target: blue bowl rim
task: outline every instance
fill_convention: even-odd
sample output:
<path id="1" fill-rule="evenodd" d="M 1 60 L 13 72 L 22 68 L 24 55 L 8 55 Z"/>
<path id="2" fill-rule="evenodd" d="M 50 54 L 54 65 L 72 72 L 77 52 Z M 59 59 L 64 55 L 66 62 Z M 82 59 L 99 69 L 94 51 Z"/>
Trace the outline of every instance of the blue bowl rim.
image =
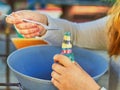
<path id="1" fill-rule="evenodd" d="M 18 49 L 10 54 L 7 59 L 7 63 L 9 67 L 13 72 L 25 77 L 28 78 L 35 80 L 39 80 L 45 83 L 47 82 L 48 83 L 52 82 L 50 80 L 46 80 L 37 78 L 23 74 L 17 71 L 9 65 L 9 61 L 12 55 L 17 54 L 15 53 L 25 49 L 33 47 L 44 46 L 52 46 L 50 45 L 36 45 L 34 46 L 30 46 L 19 49 Z M 106 60 L 107 67 L 103 72 L 98 75 L 97 75 L 93 77 L 91 77 L 95 80 L 96 80 L 101 76 L 105 74 L 105 73 L 108 69 L 108 62 Z"/>

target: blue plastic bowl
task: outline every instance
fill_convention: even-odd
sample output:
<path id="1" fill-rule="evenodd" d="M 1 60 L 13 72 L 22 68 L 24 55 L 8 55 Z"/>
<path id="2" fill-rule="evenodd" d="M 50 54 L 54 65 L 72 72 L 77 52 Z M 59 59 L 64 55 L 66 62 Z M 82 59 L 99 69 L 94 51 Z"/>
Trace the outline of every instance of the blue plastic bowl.
<path id="1" fill-rule="evenodd" d="M 21 49 L 15 51 L 10 55 L 9 56 L 7 62 L 9 67 L 15 74 L 18 80 L 22 86 L 25 90 L 57 90 L 51 82 L 50 79 L 51 79 L 51 75 L 52 69 L 51 67 L 53 63 L 53 56 L 61 52 L 61 47 L 55 46 L 33 46 L 29 47 Z M 92 52 L 88 50 L 79 48 L 77 47 L 73 47 L 73 52 L 75 56 L 75 60 L 79 63 L 86 72 L 96 80 L 97 80 L 107 71 L 108 67 L 108 63 L 103 57 Z"/>

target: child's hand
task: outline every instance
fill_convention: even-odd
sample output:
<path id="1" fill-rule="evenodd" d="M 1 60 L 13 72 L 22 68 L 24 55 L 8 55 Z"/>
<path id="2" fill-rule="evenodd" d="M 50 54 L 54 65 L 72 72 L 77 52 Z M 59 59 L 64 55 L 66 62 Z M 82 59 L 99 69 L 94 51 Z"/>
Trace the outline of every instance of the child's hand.
<path id="1" fill-rule="evenodd" d="M 53 72 L 51 73 L 52 79 L 53 80 L 51 80 L 54 85 L 60 90 L 99 90 L 100 86 L 94 81 L 92 77 L 91 77 L 76 63 L 72 63 L 70 59 L 69 61 L 69 58 L 63 55 L 55 55 L 54 58 L 55 63 L 52 66 Z"/>

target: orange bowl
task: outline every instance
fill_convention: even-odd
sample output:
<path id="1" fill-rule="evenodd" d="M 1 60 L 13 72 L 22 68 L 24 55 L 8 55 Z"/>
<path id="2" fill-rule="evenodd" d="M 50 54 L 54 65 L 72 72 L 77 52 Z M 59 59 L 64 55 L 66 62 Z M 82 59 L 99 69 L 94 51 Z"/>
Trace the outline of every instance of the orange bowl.
<path id="1" fill-rule="evenodd" d="M 17 49 L 18 49 L 30 46 L 39 45 L 44 45 L 48 44 L 47 41 L 37 38 L 13 38 L 11 39 L 13 43 L 16 48 Z"/>

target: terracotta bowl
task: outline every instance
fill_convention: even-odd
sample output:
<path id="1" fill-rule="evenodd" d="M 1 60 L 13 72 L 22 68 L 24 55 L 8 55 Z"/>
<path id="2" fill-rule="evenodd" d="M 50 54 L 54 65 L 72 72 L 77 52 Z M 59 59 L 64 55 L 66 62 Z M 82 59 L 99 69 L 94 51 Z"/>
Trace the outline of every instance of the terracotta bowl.
<path id="1" fill-rule="evenodd" d="M 39 45 L 44 45 L 48 44 L 47 41 L 37 38 L 13 38 L 11 39 L 13 43 L 16 48 L 17 49 L 18 49 L 30 46 Z"/>

